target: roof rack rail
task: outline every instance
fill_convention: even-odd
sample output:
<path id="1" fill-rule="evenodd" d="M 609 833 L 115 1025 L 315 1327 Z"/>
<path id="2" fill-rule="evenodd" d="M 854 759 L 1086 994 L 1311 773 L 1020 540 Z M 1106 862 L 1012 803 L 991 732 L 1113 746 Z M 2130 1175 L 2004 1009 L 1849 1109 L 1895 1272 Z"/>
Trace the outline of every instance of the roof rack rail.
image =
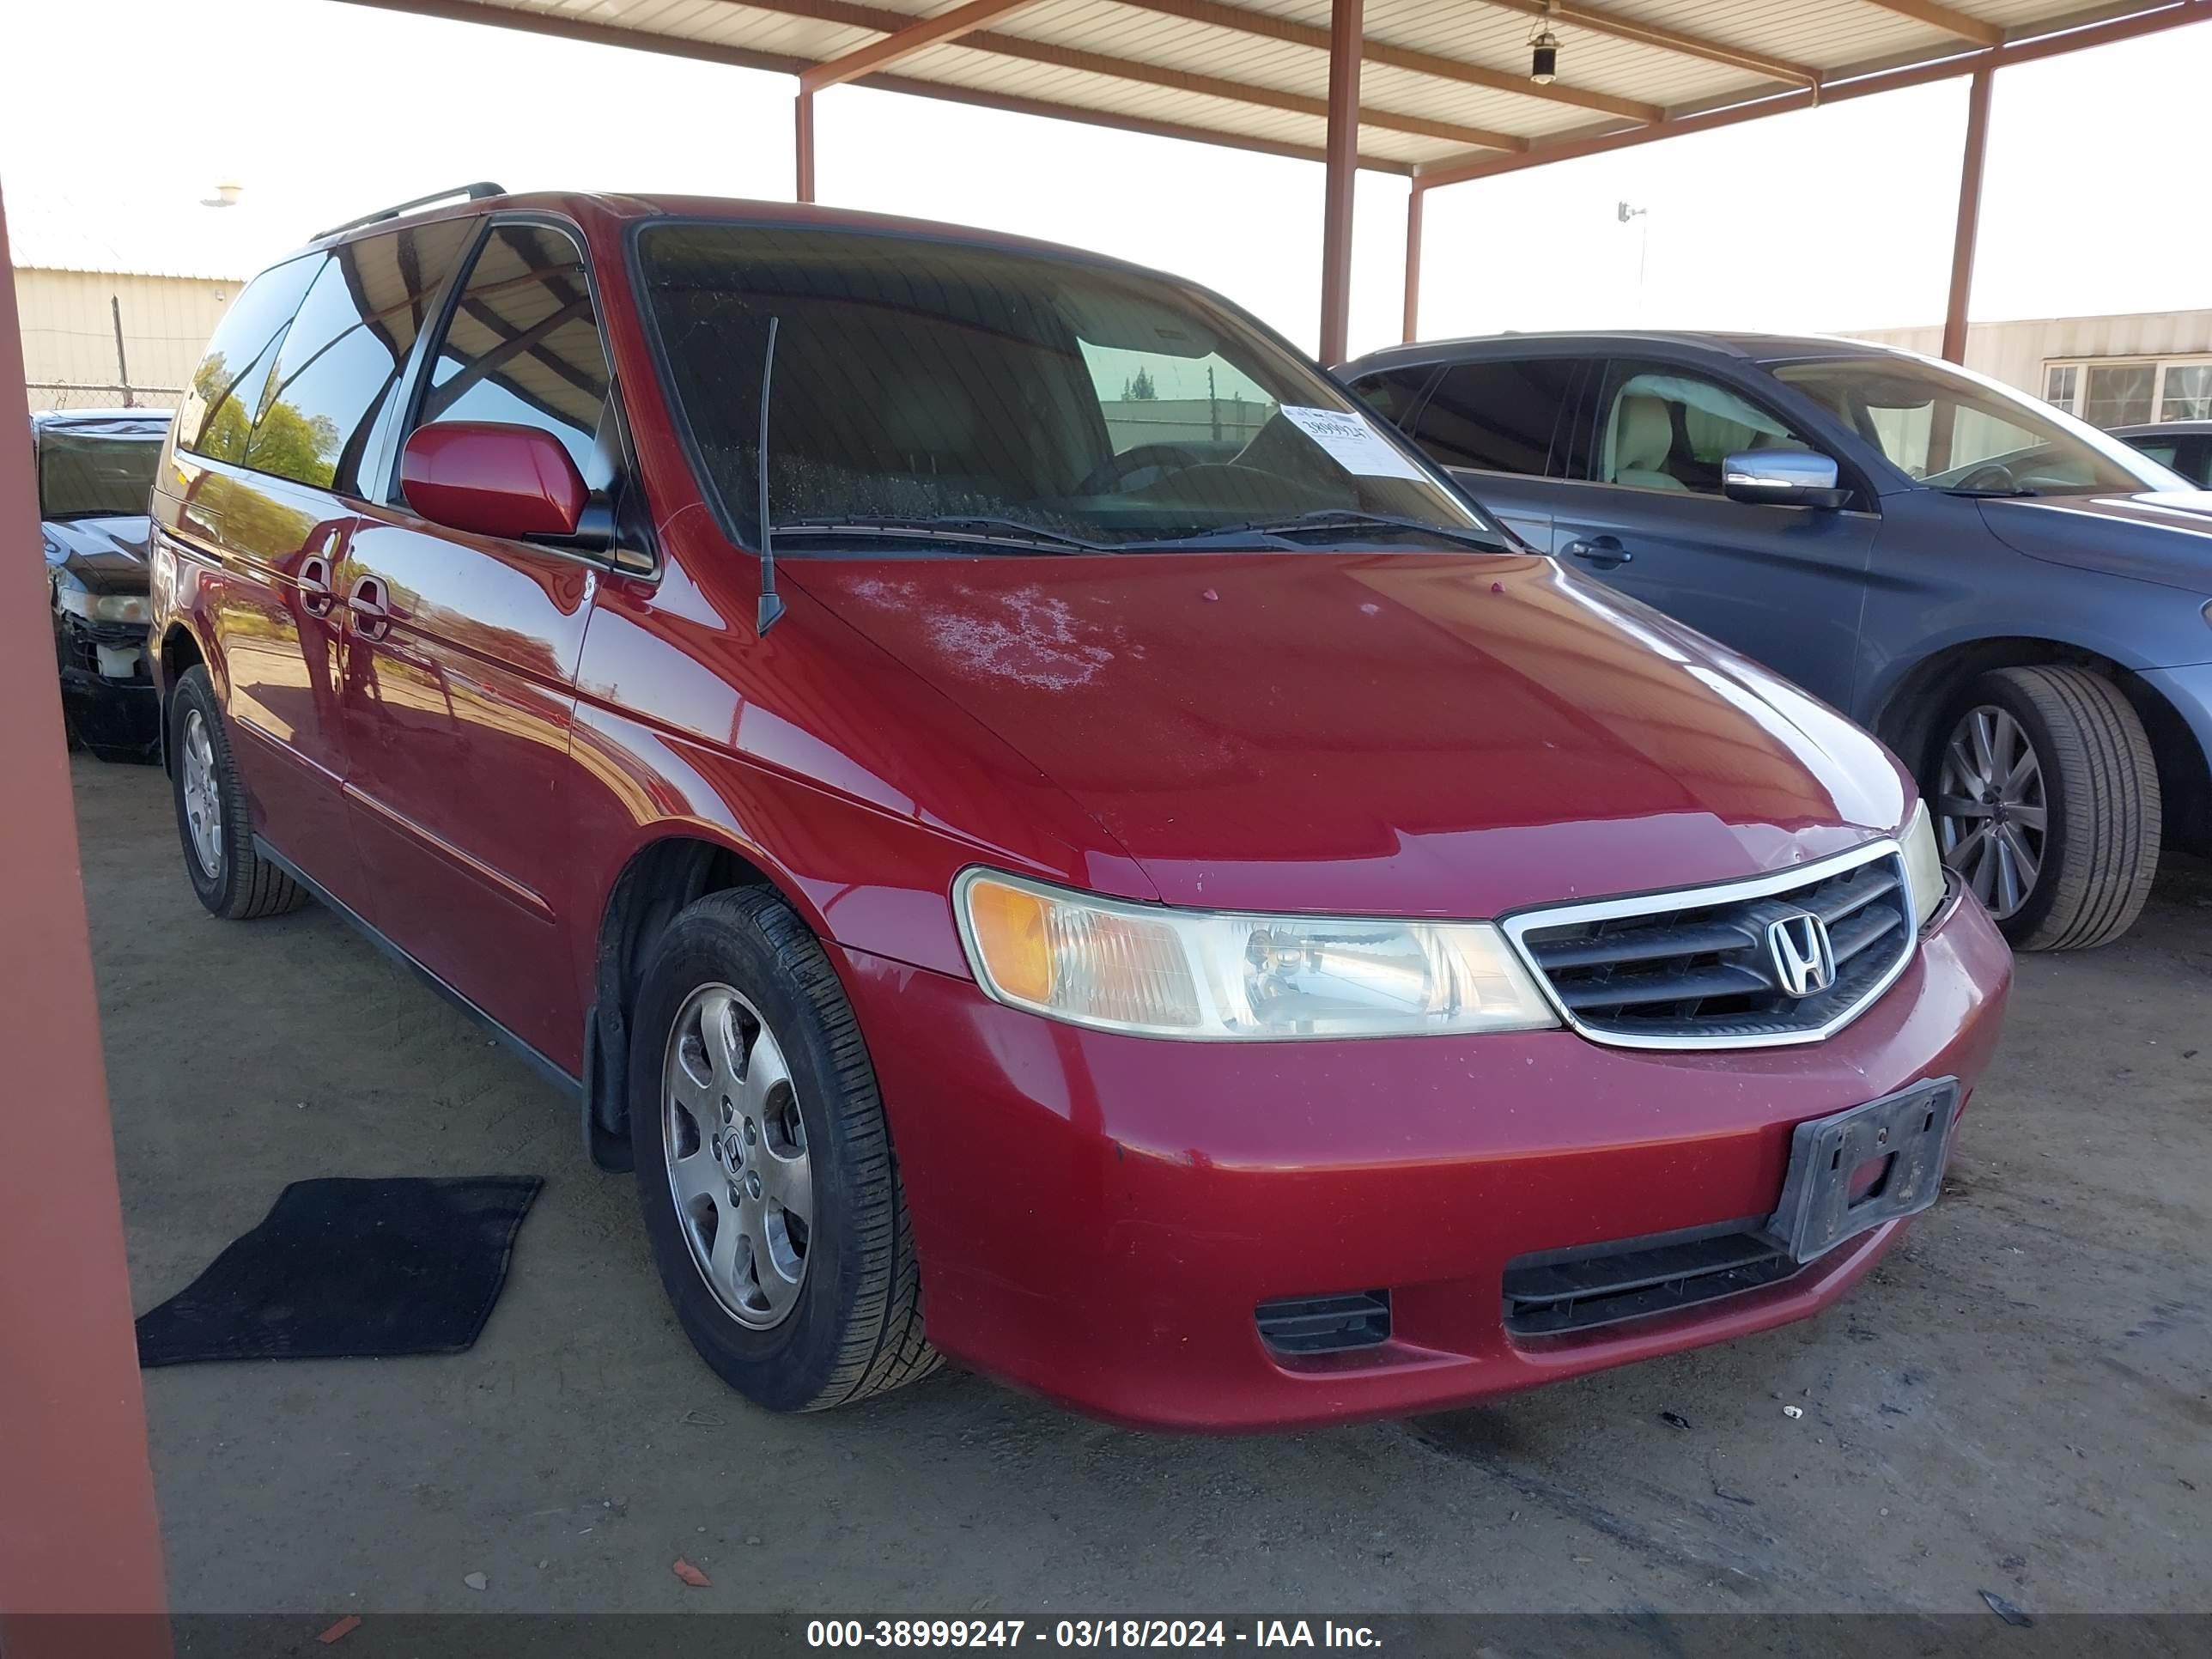
<path id="1" fill-rule="evenodd" d="M 504 186 L 495 183 L 479 180 L 427 194 L 349 221 L 314 234 L 309 240 L 319 241 L 349 230 L 398 217 L 414 210 L 453 198 L 475 200 L 508 194 Z"/>

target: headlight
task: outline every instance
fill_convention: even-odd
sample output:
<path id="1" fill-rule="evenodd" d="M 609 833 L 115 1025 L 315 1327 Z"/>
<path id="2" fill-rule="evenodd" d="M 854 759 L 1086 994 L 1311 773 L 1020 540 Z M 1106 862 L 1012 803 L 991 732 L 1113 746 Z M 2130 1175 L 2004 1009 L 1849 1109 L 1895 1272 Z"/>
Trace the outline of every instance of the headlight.
<path id="1" fill-rule="evenodd" d="M 64 587 L 58 594 L 62 609 L 88 620 L 111 623 L 145 624 L 150 621 L 151 613 L 149 599 L 142 595 L 94 595 L 80 587 Z"/>
<path id="2" fill-rule="evenodd" d="M 93 603 L 93 614 L 99 619 L 110 622 L 144 624 L 150 621 L 150 605 L 147 597 L 133 595 L 112 595 L 97 597 Z"/>
<path id="3" fill-rule="evenodd" d="M 1105 899 L 981 870 L 968 870 L 955 884 L 955 905 L 967 954 L 983 988 L 998 1001 L 1092 1029 L 1187 1040 L 1270 1040 L 1456 1034 L 1553 1027 L 1558 1022 L 1504 937 L 1490 924 L 1211 913 Z"/>
<path id="4" fill-rule="evenodd" d="M 1942 901 L 1945 890 L 1944 868 L 1939 854 L 1926 801 L 1919 799 L 1901 839 L 1906 875 L 1913 906 L 1916 929 L 1925 927 Z"/>

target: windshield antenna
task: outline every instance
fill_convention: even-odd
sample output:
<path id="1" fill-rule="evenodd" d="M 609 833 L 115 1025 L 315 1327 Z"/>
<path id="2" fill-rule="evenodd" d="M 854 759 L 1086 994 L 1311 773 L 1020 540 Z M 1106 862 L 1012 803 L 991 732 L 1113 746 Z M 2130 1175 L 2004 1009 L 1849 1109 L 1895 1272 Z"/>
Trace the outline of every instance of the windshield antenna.
<path id="1" fill-rule="evenodd" d="M 784 611 L 784 603 L 775 590 L 773 529 L 769 503 L 769 412 L 772 377 L 780 319 L 773 316 L 769 320 L 767 341 L 761 385 L 758 435 L 759 545 L 761 582 L 757 622 L 757 634 L 763 637 Z"/>

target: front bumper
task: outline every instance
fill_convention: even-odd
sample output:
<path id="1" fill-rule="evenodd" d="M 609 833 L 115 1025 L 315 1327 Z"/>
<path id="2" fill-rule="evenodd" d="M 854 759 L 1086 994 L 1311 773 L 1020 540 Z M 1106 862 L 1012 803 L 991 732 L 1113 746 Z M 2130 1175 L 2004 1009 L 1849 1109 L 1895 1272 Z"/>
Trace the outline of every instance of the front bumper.
<path id="1" fill-rule="evenodd" d="M 72 731 L 87 747 L 103 755 L 149 759 L 158 751 L 160 734 L 159 697 L 152 677 L 147 650 L 148 630 L 144 625 L 90 622 L 70 613 L 56 613 L 56 641 L 64 709 Z"/>
<path id="2" fill-rule="evenodd" d="M 1778 1325 L 1826 1308 L 1869 1270 L 1902 1223 L 1863 1234 L 1784 1280 L 1684 1310 L 1557 1336 L 1513 1336 L 1505 1327 L 1503 1284 L 1514 1259 L 1611 1241 L 1684 1233 L 1775 1209 L 1795 1126 L 1934 1076 L 1954 1075 L 1970 1091 L 1995 1046 L 2011 957 L 1979 905 L 1954 898 L 1900 980 L 1849 1028 L 1817 1045 L 1754 1050 L 1640 1052 L 1603 1047 L 1564 1030 L 1480 1036 L 1243 1045 L 1168 1042 L 1079 1030 L 994 1004 L 971 982 L 848 951 L 839 960 L 880 1079 L 915 1231 L 932 1341 L 960 1361 L 1091 1413 L 1140 1425 L 1216 1430 L 1278 1427 L 1427 1411 Z M 1388 1289 L 1392 1332 L 1387 1343 L 1323 1358 L 1285 1359 L 1261 1340 L 1255 1310 L 1264 1302 Z"/>

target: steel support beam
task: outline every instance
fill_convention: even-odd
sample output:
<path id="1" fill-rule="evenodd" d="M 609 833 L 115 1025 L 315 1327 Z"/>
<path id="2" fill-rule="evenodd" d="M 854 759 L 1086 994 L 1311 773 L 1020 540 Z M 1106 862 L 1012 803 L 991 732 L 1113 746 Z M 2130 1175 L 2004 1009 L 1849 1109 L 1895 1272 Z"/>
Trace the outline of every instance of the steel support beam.
<path id="1" fill-rule="evenodd" d="M 801 204 L 812 204 L 816 201 L 814 94 L 803 82 L 794 100 L 795 142 L 795 199 Z"/>
<path id="2" fill-rule="evenodd" d="M 1358 164 L 1364 0 L 1332 0 L 1325 173 L 1319 356 L 1328 366 L 1342 362 L 1346 356 L 1354 205 Z"/>
<path id="3" fill-rule="evenodd" d="M 1964 364 L 1973 269 L 1977 241 L 1994 71 L 1986 66 L 1978 69 L 1971 77 L 1949 287 L 1941 355 L 1950 362 Z"/>
<path id="4" fill-rule="evenodd" d="M 2005 38 L 2003 28 L 1936 0 L 1865 0 L 1865 3 L 1928 24 L 1953 35 L 1985 46 L 1999 45 Z"/>
<path id="5" fill-rule="evenodd" d="M 168 1651 L 161 1549 L 152 1482 L 67 756 L 40 566 L 17 555 L 0 566 L 0 772 L 9 777 L 8 853 L 20 876 L 0 887 L 0 1050 L 8 1055 L 8 1103 L 0 1113 L 0 1652 L 28 1659 L 68 1652 L 155 1656 Z M 38 529 L 15 287 L 0 280 L 0 544 L 12 551 L 37 544 Z M 140 1615 L 83 1629 L 43 1622 L 39 1615 L 93 1613 Z M 0 270 L 9 269 L 3 206 L 0 206 Z"/>
<path id="6" fill-rule="evenodd" d="M 1009 13 L 1036 3 L 1037 0 L 970 0 L 945 12 L 924 18 L 842 57 L 816 64 L 800 73 L 801 91 L 814 93 L 889 67 L 931 46 L 960 38 Z"/>
<path id="7" fill-rule="evenodd" d="M 1417 180 L 1410 189 L 1407 210 L 1406 240 L 1401 330 L 1401 342 L 1411 343 L 1418 338 L 1419 310 L 1425 190 Z"/>

